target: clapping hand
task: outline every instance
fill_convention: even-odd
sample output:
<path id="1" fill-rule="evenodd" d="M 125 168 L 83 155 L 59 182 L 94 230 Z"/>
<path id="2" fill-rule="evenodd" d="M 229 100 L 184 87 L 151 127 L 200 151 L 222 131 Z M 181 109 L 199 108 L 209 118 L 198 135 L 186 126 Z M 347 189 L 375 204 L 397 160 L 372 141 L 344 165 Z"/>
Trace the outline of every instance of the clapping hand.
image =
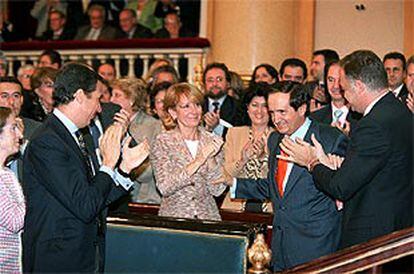
<path id="1" fill-rule="evenodd" d="M 102 158 L 102 164 L 114 170 L 114 168 L 119 158 L 121 149 L 121 140 L 124 134 L 124 130 L 122 126 L 114 124 L 109 127 L 101 137 L 99 141 L 99 145 L 100 151 Z"/>
<path id="2" fill-rule="evenodd" d="M 148 156 L 150 151 L 150 148 L 148 140 L 146 139 L 140 143 L 136 146 L 131 148 L 129 145 L 131 143 L 132 137 L 128 137 L 125 142 L 122 149 L 122 161 L 120 165 L 120 169 L 125 172 L 128 173 L 133 169 L 137 167 L 143 163 Z"/>
<path id="3" fill-rule="evenodd" d="M 218 125 L 220 120 L 220 116 L 218 112 L 208 112 L 204 115 L 204 119 L 205 125 L 207 130 L 212 131 Z"/>
<path id="4" fill-rule="evenodd" d="M 347 136 L 349 136 L 350 130 L 350 123 L 349 121 L 345 121 L 344 125 L 342 126 L 339 121 L 335 122 L 334 122 L 330 125 L 337 128 L 343 133 Z"/>
<path id="5" fill-rule="evenodd" d="M 223 143 L 222 139 L 216 138 L 213 141 L 201 149 L 201 154 L 203 158 L 203 160 L 213 157 L 218 153 L 223 145 L 224 141 Z"/>
<path id="6" fill-rule="evenodd" d="M 282 140 L 280 144 L 281 150 L 288 156 L 278 155 L 277 158 L 292 162 L 297 164 L 301 166 L 308 167 L 310 163 L 311 163 L 316 159 L 316 155 L 315 148 L 308 143 L 298 138 L 294 141 L 289 138 L 285 136 Z"/>

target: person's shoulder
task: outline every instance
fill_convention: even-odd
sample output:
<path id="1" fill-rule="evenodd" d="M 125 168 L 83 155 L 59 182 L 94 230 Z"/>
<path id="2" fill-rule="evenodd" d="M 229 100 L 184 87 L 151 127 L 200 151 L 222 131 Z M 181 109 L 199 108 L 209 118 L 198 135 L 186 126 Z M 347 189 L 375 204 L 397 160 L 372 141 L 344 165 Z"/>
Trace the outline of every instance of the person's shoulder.
<path id="1" fill-rule="evenodd" d="M 229 135 L 237 135 L 235 136 L 242 134 L 244 134 L 248 132 L 249 128 L 248 126 L 236 126 L 238 127 L 233 127 L 229 128 L 227 134 L 227 139 Z"/>

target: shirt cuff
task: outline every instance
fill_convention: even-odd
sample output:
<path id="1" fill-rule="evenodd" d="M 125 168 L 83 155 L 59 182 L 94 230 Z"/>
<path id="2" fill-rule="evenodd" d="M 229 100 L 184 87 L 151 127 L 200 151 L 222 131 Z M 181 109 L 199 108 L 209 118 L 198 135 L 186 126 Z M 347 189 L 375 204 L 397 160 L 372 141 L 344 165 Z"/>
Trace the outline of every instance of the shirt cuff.
<path id="1" fill-rule="evenodd" d="M 235 199 L 236 197 L 237 181 L 237 179 L 235 178 L 233 178 L 233 183 L 231 187 L 230 188 L 230 198 Z"/>
<path id="2" fill-rule="evenodd" d="M 101 171 L 108 174 L 114 181 L 115 185 L 117 186 L 121 185 L 126 191 L 128 191 L 132 188 L 133 184 L 133 182 L 128 178 L 123 176 L 119 173 L 117 169 L 115 171 L 110 168 L 106 166 L 102 166 L 100 167 L 100 171 Z"/>

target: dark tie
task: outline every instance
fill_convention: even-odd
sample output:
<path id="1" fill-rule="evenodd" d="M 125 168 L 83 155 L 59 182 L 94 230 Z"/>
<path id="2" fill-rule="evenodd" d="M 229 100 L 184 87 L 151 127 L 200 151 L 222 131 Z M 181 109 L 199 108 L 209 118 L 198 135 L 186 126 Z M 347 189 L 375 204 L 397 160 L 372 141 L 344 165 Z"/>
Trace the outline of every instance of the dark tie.
<path id="1" fill-rule="evenodd" d="M 81 134 L 83 133 L 79 130 L 75 132 L 79 145 L 79 147 L 81 151 L 88 168 L 88 172 L 91 177 L 93 177 L 93 169 L 91 165 L 91 158 L 89 153 L 87 149 L 83 134 Z"/>
<path id="2" fill-rule="evenodd" d="M 89 126 L 93 141 L 95 150 L 96 149 L 99 148 L 99 139 L 101 134 L 95 122 L 92 120 Z"/>
<path id="3" fill-rule="evenodd" d="M 218 112 L 219 108 L 219 104 L 220 106 L 219 102 L 216 101 L 212 103 L 213 107 L 213 112 Z"/>

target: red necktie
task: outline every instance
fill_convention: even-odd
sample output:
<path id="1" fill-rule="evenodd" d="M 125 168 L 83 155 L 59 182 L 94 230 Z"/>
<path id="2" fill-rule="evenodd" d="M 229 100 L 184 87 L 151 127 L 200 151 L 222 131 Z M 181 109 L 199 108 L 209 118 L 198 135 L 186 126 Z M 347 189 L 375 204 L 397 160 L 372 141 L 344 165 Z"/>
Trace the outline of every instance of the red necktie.
<path id="1" fill-rule="evenodd" d="M 283 197 L 283 183 L 286 173 L 287 169 L 287 165 L 288 165 L 287 161 L 280 159 L 278 159 L 277 162 L 277 170 L 275 175 L 275 179 L 277 183 L 277 187 L 279 191 L 281 197 Z M 287 156 L 287 154 L 282 151 L 281 150 L 281 155 L 283 156 Z"/>

